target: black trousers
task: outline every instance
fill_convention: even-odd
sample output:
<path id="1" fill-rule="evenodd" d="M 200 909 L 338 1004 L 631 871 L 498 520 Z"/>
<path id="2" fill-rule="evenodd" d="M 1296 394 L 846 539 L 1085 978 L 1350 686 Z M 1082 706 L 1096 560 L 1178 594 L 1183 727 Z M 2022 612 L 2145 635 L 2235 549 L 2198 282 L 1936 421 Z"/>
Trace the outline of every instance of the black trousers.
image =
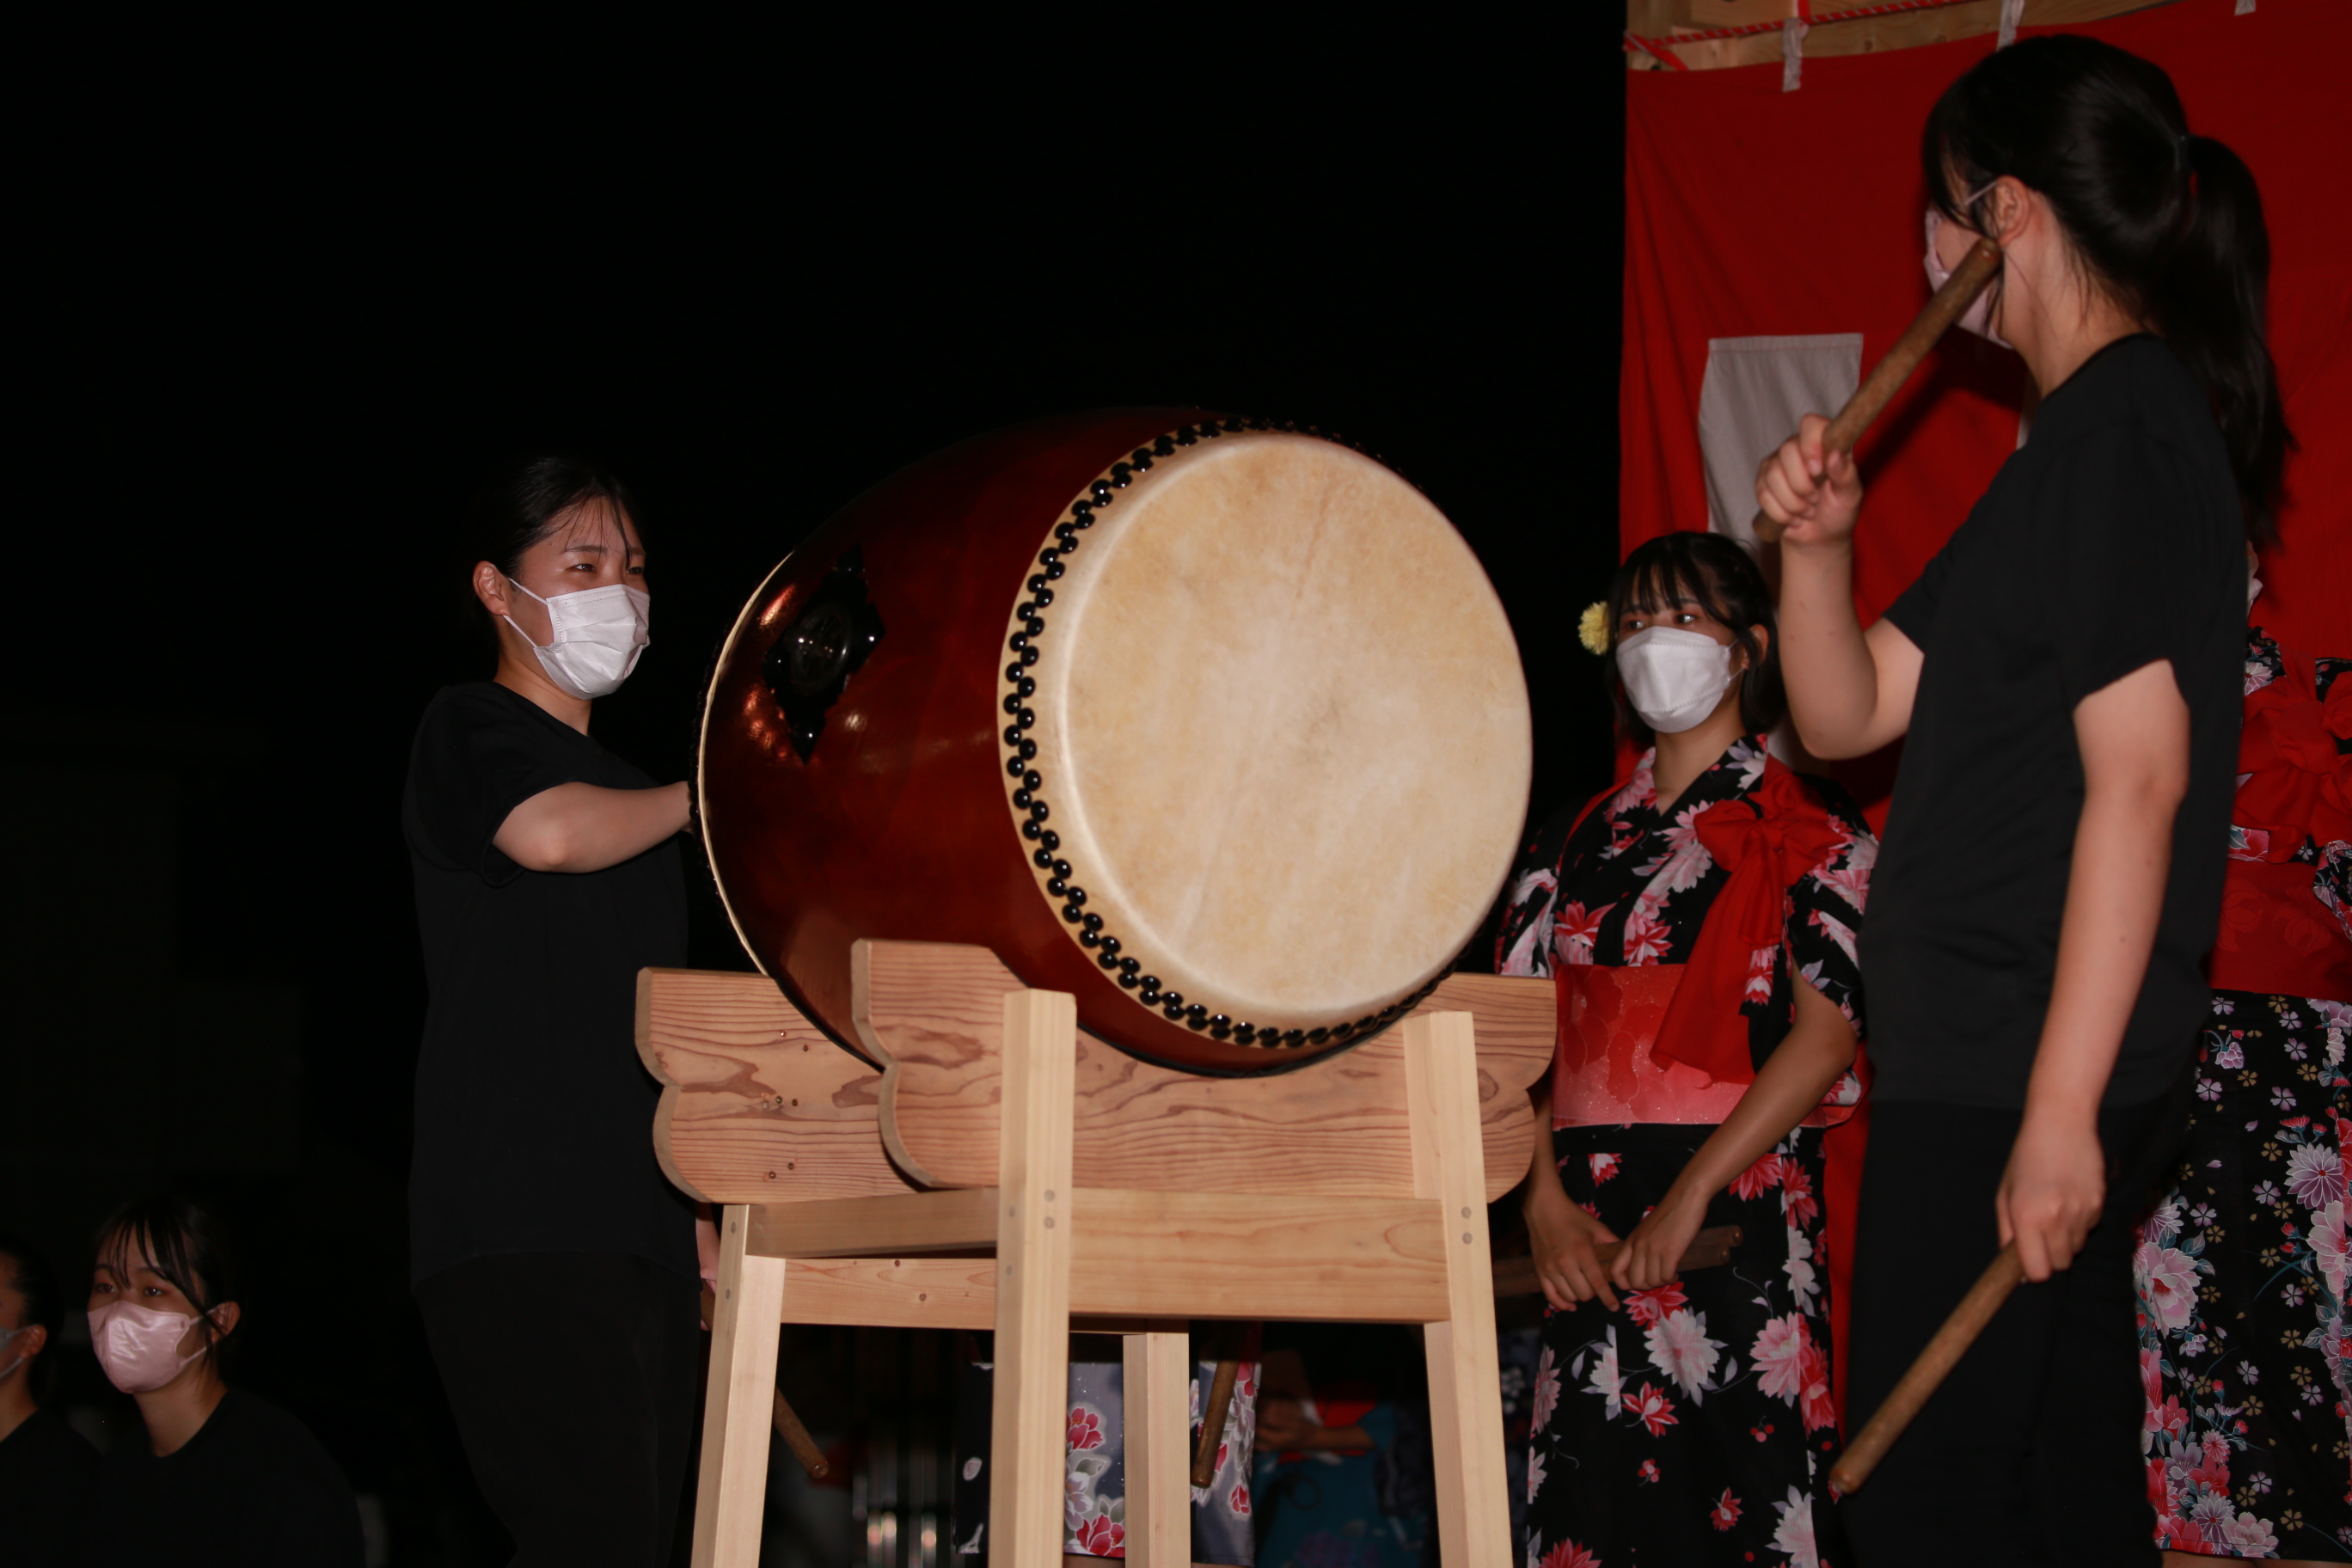
<path id="1" fill-rule="evenodd" d="M 1940 1564 L 2154 1565 L 2158 1560 L 2139 1443 L 2143 1416 L 2131 1260 L 2138 1226 L 2185 1134 L 2187 1104 L 2177 1093 L 2147 1104 L 2103 1110 L 2098 1128 L 2108 1167 L 2106 1210 L 2072 1266 L 2044 1284 L 2021 1284 L 1859 1491 L 1842 1505 L 1851 1545 L 1861 1568 L 1932 1568 Z M 1867 1419 L 2000 1248 L 1994 1200 L 2021 1117 L 2015 1111 L 1886 1100 L 1874 1104 L 1854 1243 L 1848 1431 Z"/>
<path id="2" fill-rule="evenodd" d="M 547 1254 L 477 1257 L 427 1279 L 416 1291 L 430 1342 L 477 1483 L 518 1544 L 514 1568 L 608 1563 L 617 1568 L 666 1568 L 686 1482 L 700 1349 L 696 1282 L 625 1254 Z"/>

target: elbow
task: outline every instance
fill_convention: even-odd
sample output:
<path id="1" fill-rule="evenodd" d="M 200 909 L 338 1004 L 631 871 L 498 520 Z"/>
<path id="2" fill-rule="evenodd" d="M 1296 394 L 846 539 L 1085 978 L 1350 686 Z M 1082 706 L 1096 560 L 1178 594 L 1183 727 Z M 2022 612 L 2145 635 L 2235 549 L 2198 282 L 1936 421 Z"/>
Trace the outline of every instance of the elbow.
<path id="1" fill-rule="evenodd" d="M 525 829 L 499 834 L 497 846 L 517 865 L 529 871 L 557 873 L 573 870 L 578 847 L 571 841 L 571 836 L 554 824 L 542 824 Z"/>

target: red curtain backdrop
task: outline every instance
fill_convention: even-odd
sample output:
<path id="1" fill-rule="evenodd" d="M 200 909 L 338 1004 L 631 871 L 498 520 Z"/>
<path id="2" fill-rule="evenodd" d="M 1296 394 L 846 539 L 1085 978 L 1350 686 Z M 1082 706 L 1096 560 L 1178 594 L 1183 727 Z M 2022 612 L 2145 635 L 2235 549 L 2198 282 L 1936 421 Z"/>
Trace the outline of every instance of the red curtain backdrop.
<path id="1" fill-rule="evenodd" d="M 1696 416 L 1710 338 L 1861 331 L 1865 373 L 1925 303 L 1919 130 L 1940 90 L 1995 47 L 1990 37 L 1883 55 L 1807 60 L 1800 91 L 1782 93 L 1777 68 L 1633 72 L 1628 82 L 1621 538 L 1624 550 L 1663 532 L 1709 526 Z M 2077 28 L 2155 61 L 2173 76 L 2194 131 L 2224 140 L 2248 162 L 2262 187 L 2273 248 L 2270 335 L 2299 450 L 2290 461 L 2280 545 L 2265 556 L 2257 619 L 2287 644 L 2315 653 L 2352 653 L 2352 185 L 2344 170 L 2352 138 L 2352 8 L 2336 0 L 2265 0 L 2242 16 L 2230 0 L 2187 0 Z M 2013 354 L 1955 331 L 1882 416 L 1859 447 L 1868 497 L 1857 543 L 1857 605 L 1866 622 L 1881 614 L 1955 529 L 2016 443 L 2024 369 Z M 1866 1113 L 1832 1136 L 1827 1192 L 1842 1374 L 1847 1258 Z M 1893 758 L 1839 771 L 1882 824 Z"/>

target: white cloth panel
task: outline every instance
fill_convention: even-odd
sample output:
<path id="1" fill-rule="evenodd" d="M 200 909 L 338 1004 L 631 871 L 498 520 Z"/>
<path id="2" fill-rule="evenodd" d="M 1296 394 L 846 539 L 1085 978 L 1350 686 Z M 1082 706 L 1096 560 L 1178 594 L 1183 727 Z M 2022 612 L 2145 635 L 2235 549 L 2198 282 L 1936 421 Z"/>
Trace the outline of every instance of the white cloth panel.
<path id="1" fill-rule="evenodd" d="M 1849 333 L 1712 339 L 1703 382 L 1697 425 L 1706 480 L 1711 529 L 1753 545 L 1755 472 L 1762 459 L 1796 429 L 1799 419 L 1809 412 L 1832 416 L 1853 395 L 1859 384 L 1862 334 Z"/>

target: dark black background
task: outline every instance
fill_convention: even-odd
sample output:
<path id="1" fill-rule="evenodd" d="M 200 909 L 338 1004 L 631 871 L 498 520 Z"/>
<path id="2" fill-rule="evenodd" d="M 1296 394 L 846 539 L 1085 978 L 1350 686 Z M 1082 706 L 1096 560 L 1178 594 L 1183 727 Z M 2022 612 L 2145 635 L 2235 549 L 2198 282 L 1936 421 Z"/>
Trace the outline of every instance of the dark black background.
<path id="1" fill-rule="evenodd" d="M 719 26 L 689 39 L 571 21 L 560 36 L 87 39 L 23 70 L 36 108 L 16 155 L 10 670 L 0 716 L 16 872 L 9 879 L 1 1222 L 50 1248 L 76 1305 L 92 1224 L 125 1194 L 171 1184 L 226 1205 L 248 1255 L 241 1381 L 303 1414 L 387 1517 L 396 1563 L 492 1562 L 500 1549 L 466 1477 L 405 1291 L 404 1190 L 422 987 L 396 806 L 412 726 L 436 687 L 487 672 L 463 608 L 456 505 L 489 462 L 546 446 L 598 453 L 641 490 L 655 599 L 654 648 L 594 722 L 604 743 L 664 778 L 687 773 L 700 675 L 740 601 L 807 531 L 868 483 L 958 437 L 1045 412 L 1120 404 L 1190 404 L 1308 421 L 1359 438 L 1429 492 L 1478 549 L 1517 626 L 1536 710 L 1538 814 L 1607 781 L 1607 712 L 1572 626 L 1614 562 L 1623 66 L 1608 7 L 1573 7 L 1527 32 L 1493 18 L 1271 17 L 1227 8 L 1096 16 L 1065 28 L 900 18 L 861 38 Z M 131 1420 L 77 1348 L 60 1355 L 69 1399 Z M 744 966 L 708 895 L 696 908 L 695 962 Z"/>

